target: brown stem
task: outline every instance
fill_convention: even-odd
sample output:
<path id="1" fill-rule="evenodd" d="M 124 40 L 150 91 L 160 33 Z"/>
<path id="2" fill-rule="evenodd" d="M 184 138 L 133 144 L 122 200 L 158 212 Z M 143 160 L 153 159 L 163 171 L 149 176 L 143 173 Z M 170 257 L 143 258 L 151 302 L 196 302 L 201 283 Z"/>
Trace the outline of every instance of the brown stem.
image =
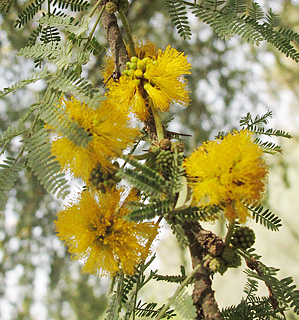
<path id="1" fill-rule="evenodd" d="M 129 59 L 128 53 L 119 28 L 117 22 L 117 20 L 114 14 L 108 14 L 105 9 L 102 16 L 102 22 L 107 34 L 107 39 L 113 55 L 115 64 L 115 68 L 113 78 L 118 79 L 121 75 L 121 74 L 125 67 Z"/>
<path id="2" fill-rule="evenodd" d="M 189 241 L 193 267 L 198 269 L 194 276 L 195 282 L 193 294 L 193 301 L 197 311 L 197 316 L 195 320 L 199 320 L 203 319 L 210 320 L 221 320 L 219 309 L 214 297 L 214 292 L 211 287 L 211 282 L 209 270 L 202 265 L 203 258 L 208 253 L 213 256 L 217 256 L 220 255 L 223 247 L 223 243 L 221 239 L 216 236 L 211 232 L 204 230 L 198 223 L 194 222 L 190 223 L 186 222 L 183 226 L 186 235 Z M 125 67 L 126 63 L 129 59 L 128 54 L 119 29 L 115 15 L 108 14 L 105 10 L 102 17 L 102 21 L 107 33 L 107 38 L 115 60 L 115 64 L 116 68 L 114 72 L 114 78 L 117 79 L 120 77 L 122 71 Z M 150 109 L 150 116 L 145 122 L 146 129 L 149 135 L 153 140 L 157 140 L 157 132 L 153 115 L 152 115 Z M 201 265 L 200 268 L 196 266 Z"/>
<path id="3" fill-rule="evenodd" d="M 285 319 L 284 311 L 283 309 L 279 307 L 279 303 L 277 299 L 275 297 L 272 288 L 266 282 L 265 284 L 267 287 L 269 292 L 269 296 L 270 302 L 274 310 L 278 310 L 283 316 Z M 249 268 L 256 271 L 256 272 L 261 278 L 264 274 L 264 272 L 262 270 L 260 263 L 256 259 L 253 258 L 247 259 L 246 258 L 246 263 Z"/>
<path id="4" fill-rule="evenodd" d="M 190 244 L 189 249 L 191 254 L 193 269 L 199 265 L 201 266 L 194 276 L 194 281 L 195 279 L 193 294 L 192 293 L 193 302 L 197 311 L 197 316 L 194 320 L 222 320 L 217 303 L 214 296 L 214 292 L 212 289 L 212 283 L 210 277 L 210 273 L 208 269 L 204 267 L 202 263 L 204 256 L 208 253 L 215 256 L 220 255 L 223 245 L 222 240 L 211 232 L 203 229 L 198 223 L 192 222 L 184 222 L 183 228 Z"/>

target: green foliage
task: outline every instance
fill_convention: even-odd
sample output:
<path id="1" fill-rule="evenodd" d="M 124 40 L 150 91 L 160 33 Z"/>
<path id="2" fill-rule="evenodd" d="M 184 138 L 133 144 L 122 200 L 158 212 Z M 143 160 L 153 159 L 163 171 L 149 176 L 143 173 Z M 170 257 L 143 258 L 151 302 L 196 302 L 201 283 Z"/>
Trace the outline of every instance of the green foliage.
<path id="1" fill-rule="evenodd" d="M 234 11 L 238 8 L 243 8 L 243 1 L 239 1 L 240 6 L 235 3 L 235 10 L 232 10 L 233 2 L 225 6 L 220 10 L 215 9 L 209 6 L 201 5 L 202 4 L 192 6 L 192 13 L 201 20 L 211 26 L 216 34 L 223 39 L 227 40 L 231 38 L 233 34 L 238 35 L 245 39 L 247 41 L 251 43 L 259 44 L 263 39 L 260 33 L 251 25 Z"/>
<path id="2" fill-rule="evenodd" d="M 140 299 L 135 309 L 136 311 L 136 316 L 142 317 L 153 318 L 157 316 L 164 306 L 163 304 L 160 308 L 156 309 L 157 303 L 153 302 L 149 303 L 142 303 L 142 302 Z M 171 319 L 176 316 L 175 311 L 170 309 L 171 310 L 167 310 L 162 317 L 162 319 Z"/>
<path id="3" fill-rule="evenodd" d="M 165 281 L 171 283 L 175 283 L 180 284 L 186 279 L 186 275 L 184 266 L 181 266 L 181 275 L 162 275 L 156 274 L 152 277 L 157 281 Z"/>
<path id="4" fill-rule="evenodd" d="M 253 121 L 252 115 L 249 111 L 246 116 L 241 117 L 240 121 L 240 125 L 242 128 L 242 129 L 246 128 L 249 130 L 253 130 L 253 128 L 258 127 L 258 126 L 268 124 L 270 117 L 271 119 L 273 115 L 272 111 L 269 110 L 264 114 L 260 116 L 258 114 Z"/>
<path id="5" fill-rule="evenodd" d="M 60 95 L 49 90 L 44 96 L 43 100 L 36 104 L 36 108 L 39 112 L 40 118 L 51 127 L 55 128 L 56 132 L 60 133 L 79 146 L 86 148 L 88 143 L 92 140 L 92 136 L 81 127 L 75 122 L 70 120 L 67 114 L 60 108 L 56 107 L 59 103 L 59 99 Z"/>
<path id="6" fill-rule="evenodd" d="M 61 39 L 59 32 L 57 28 L 52 26 L 47 26 L 42 29 L 40 39 L 44 44 L 53 43 L 51 44 L 59 42 Z"/>
<path id="7" fill-rule="evenodd" d="M 277 313 L 280 313 L 277 311 L 273 310 L 270 299 L 267 297 L 254 297 L 256 299 L 249 301 L 242 300 L 239 305 L 235 306 L 228 307 L 221 310 L 221 314 L 224 320 L 238 320 L 242 319 L 251 320 L 280 320 L 285 319 Z"/>
<path id="8" fill-rule="evenodd" d="M 279 302 L 279 307 L 283 308 L 283 309 L 291 307 L 294 310 L 295 314 L 299 315 L 299 290 L 295 290 L 296 286 L 293 283 L 292 277 L 287 277 L 281 280 L 277 279 L 276 276 L 279 269 L 271 268 L 259 263 L 259 272 L 250 269 L 246 269 L 245 272 L 247 276 L 256 279 L 260 280 L 265 282 L 265 283 L 271 290 L 275 299 Z"/>
<path id="9" fill-rule="evenodd" d="M 194 304 L 193 306 L 193 301 L 191 296 L 187 293 L 185 289 L 181 290 L 177 297 L 173 300 L 172 305 L 175 309 L 175 310 L 181 318 L 182 319 L 191 320 L 196 319 L 196 310 Z"/>
<path id="10" fill-rule="evenodd" d="M 181 209 L 175 209 L 171 212 L 171 216 L 173 216 L 175 220 L 180 221 L 212 221 L 218 217 L 221 210 L 219 206 L 207 206 L 205 207 L 189 207 Z"/>
<path id="11" fill-rule="evenodd" d="M 37 82 L 37 81 L 45 78 L 50 75 L 49 74 L 46 68 L 41 71 L 41 72 L 33 74 L 29 78 L 21 80 L 13 84 L 12 86 L 4 88 L 4 90 L 2 91 L 0 91 L 0 99 L 9 94 L 15 91 L 24 87 L 29 84 Z"/>
<path id="12" fill-rule="evenodd" d="M 36 13 L 40 10 L 41 10 L 42 4 L 46 1 L 44 0 L 34 0 L 36 1 L 32 2 L 19 13 L 18 17 L 15 23 L 15 27 L 19 27 L 19 28 L 23 26 L 34 17 Z"/>
<path id="13" fill-rule="evenodd" d="M 156 216 L 162 216 L 167 213 L 171 211 L 171 203 L 168 199 L 166 200 L 156 200 L 147 205 L 139 202 L 133 203 L 128 203 L 128 204 L 132 211 L 126 216 L 126 218 L 132 221 L 139 221 L 145 219 L 151 219 L 155 217 Z"/>
<path id="14" fill-rule="evenodd" d="M 3 164 L 0 164 L 0 212 L 4 211 L 6 203 L 8 198 L 8 194 L 7 193 L 13 186 L 18 177 L 20 171 L 23 169 L 24 163 L 18 161 L 18 159 L 7 157 L 3 162 Z"/>
<path id="15" fill-rule="evenodd" d="M 54 7 L 57 3 L 58 8 L 62 9 L 66 9 L 70 7 L 71 11 L 73 11 L 73 12 L 86 10 L 89 6 L 90 5 L 88 1 L 86 0 L 55 0 L 53 1 L 53 5 Z"/>
<path id="16" fill-rule="evenodd" d="M 124 169 L 116 174 L 119 178 L 126 178 L 127 181 L 134 185 L 137 189 L 142 190 L 150 195 L 155 197 L 159 197 L 161 193 L 166 193 L 169 186 L 169 182 L 164 179 L 158 172 L 146 166 L 141 164 L 136 160 L 131 157 L 123 157 L 126 161 L 138 170 L 129 169 Z"/>
<path id="17" fill-rule="evenodd" d="M 261 139 L 257 138 L 254 141 L 255 144 L 259 145 L 262 150 L 266 153 L 270 154 L 274 154 L 278 152 L 280 153 L 284 152 L 282 150 L 282 147 L 279 145 L 269 141 L 262 141 Z"/>
<path id="18" fill-rule="evenodd" d="M 30 35 L 28 39 L 28 46 L 32 46 L 35 45 L 37 40 L 40 35 L 41 32 L 43 28 L 42 29 L 42 25 L 39 24 L 36 29 L 33 30 Z"/>
<path id="19" fill-rule="evenodd" d="M 182 166 L 184 158 L 184 153 L 179 153 L 176 149 L 173 154 L 173 157 L 171 165 L 169 169 L 169 173 L 170 187 L 171 188 L 173 193 L 176 193 L 180 191 L 182 187 L 183 183 L 183 178 L 185 174 L 185 170 Z"/>
<path id="20" fill-rule="evenodd" d="M 3 0 L 2 2 L 1 0 L 0 9 L 0 14 L 3 13 L 8 13 L 10 8 L 13 1 L 11 0 Z"/>
<path id="21" fill-rule="evenodd" d="M 69 187 L 63 173 L 61 173 L 61 168 L 58 162 L 54 158 L 51 153 L 51 145 L 49 141 L 49 132 L 45 129 L 40 129 L 28 138 L 23 139 L 25 149 L 28 153 L 28 163 L 32 170 L 48 192 L 53 194 L 57 193 L 57 197 L 65 198 L 69 193 Z"/>
<path id="22" fill-rule="evenodd" d="M 188 23 L 188 19 L 187 14 L 186 7 L 182 1 L 176 0 L 166 0 L 166 5 L 167 11 L 174 25 L 177 29 L 179 35 L 185 39 L 191 39 L 191 31 L 190 27 Z"/>
<path id="23" fill-rule="evenodd" d="M 239 35 L 250 43 L 258 45 L 264 40 L 274 45 L 280 51 L 288 57 L 291 57 L 294 61 L 299 62 L 299 53 L 291 43 L 294 39 L 298 40 L 298 34 L 284 30 L 284 28 L 276 29 L 280 24 L 280 17 L 270 9 L 265 17 L 261 7 L 253 1 L 249 3 L 244 0 L 214 1 L 212 0 L 206 1 L 202 1 L 198 4 L 181 0 L 167 0 L 168 12 L 171 18 L 172 23 L 176 26 L 180 35 L 185 39 L 190 38 L 191 34 L 187 16 L 186 5 L 188 5 L 194 15 L 211 27 L 219 37 L 226 40 L 230 39 L 233 35 Z M 260 24 L 259 20 L 264 20 Z"/>
<path id="24" fill-rule="evenodd" d="M 264 14 L 263 10 L 259 4 L 253 1 L 252 0 L 251 4 L 248 9 L 248 13 L 251 18 L 256 21 L 260 20 L 264 18 Z"/>
<path id="25" fill-rule="evenodd" d="M 7 127 L 9 128 L 2 134 L 0 132 L 0 147 L 1 145 L 0 155 L 5 151 L 7 146 L 13 138 L 22 134 L 26 132 L 27 130 L 22 120 L 19 120 L 16 126 Z"/>
<path id="26" fill-rule="evenodd" d="M 66 41 L 65 44 L 58 42 L 52 42 L 51 37 L 54 36 L 51 32 L 49 34 L 45 33 L 43 40 L 46 42 L 43 44 L 37 44 L 32 46 L 28 46 L 21 49 L 18 54 L 22 56 L 41 60 L 45 58 L 52 60 L 56 64 L 59 69 L 66 69 L 70 65 L 71 59 L 71 54 L 73 45 L 70 41 Z M 49 28 L 51 29 L 46 29 L 51 31 L 53 29 Z"/>
<path id="27" fill-rule="evenodd" d="M 58 90 L 62 93 L 69 92 L 82 102 L 85 102 L 88 106 L 93 107 L 99 107 L 100 102 L 104 100 L 105 98 L 102 90 L 94 87 L 86 80 L 78 75 L 74 70 L 70 69 L 67 71 L 59 70 L 52 75 L 51 82 L 51 86 L 54 90 Z"/>
<path id="28" fill-rule="evenodd" d="M 261 204 L 255 205 L 246 205 L 246 202 L 245 205 L 253 214 L 253 219 L 258 223 L 265 226 L 268 229 L 274 231 L 278 231 L 281 226 L 282 226 L 281 221 L 282 220 L 278 217 L 268 209 L 264 209 L 262 205 Z"/>

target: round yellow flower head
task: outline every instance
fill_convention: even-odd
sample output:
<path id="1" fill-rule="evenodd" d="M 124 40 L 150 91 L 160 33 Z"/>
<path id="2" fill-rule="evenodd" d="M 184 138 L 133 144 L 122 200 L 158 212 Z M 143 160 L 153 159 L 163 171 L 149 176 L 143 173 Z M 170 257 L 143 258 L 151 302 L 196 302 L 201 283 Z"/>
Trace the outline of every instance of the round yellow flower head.
<path id="1" fill-rule="evenodd" d="M 142 121 L 146 120 L 149 115 L 149 109 L 151 106 L 162 111 L 167 111 L 173 103 L 177 103 L 183 105 L 187 105 L 189 101 L 188 91 L 186 89 L 186 83 L 182 77 L 185 74 L 190 74 L 191 65 L 184 54 L 179 52 L 175 49 L 168 46 L 165 51 L 158 50 L 157 54 L 149 55 L 145 52 L 141 51 L 137 56 L 133 56 L 127 64 L 126 69 L 118 81 L 110 81 L 107 85 L 109 91 L 107 95 L 109 100 L 115 101 L 121 109 L 127 112 L 132 111 Z"/>
<path id="2" fill-rule="evenodd" d="M 148 57 L 156 57 L 157 55 L 157 47 L 154 43 L 147 41 L 143 42 L 137 42 L 135 45 L 135 50 L 136 56 L 140 59 L 142 59 Z M 106 85 L 109 85 L 113 80 L 111 76 L 112 76 L 113 72 L 115 69 L 115 64 L 112 53 L 108 53 L 104 58 L 104 62 L 103 67 L 101 74 L 102 73 L 103 80 Z M 131 58 L 132 56 L 130 49 L 130 48 L 127 44 L 126 48 L 128 52 L 129 57 Z"/>
<path id="3" fill-rule="evenodd" d="M 121 270 L 127 274 L 133 274 L 135 266 L 148 256 L 150 250 L 150 246 L 157 234 L 157 225 L 152 222 L 141 222 L 137 223 L 124 220 L 123 217 L 129 213 L 128 209 L 120 204 L 122 192 L 113 188 L 104 194 L 99 192 L 91 193 L 84 190 L 78 200 L 66 207 L 58 213 L 58 220 L 55 221 L 58 237 L 65 242 L 68 247 L 73 259 L 84 261 L 83 272 L 89 273 L 101 276 L 112 276 Z M 136 200 L 132 195 L 130 200 Z"/>
<path id="4" fill-rule="evenodd" d="M 254 204 L 262 199 L 265 188 L 265 182 L 268 171 L 268 167 L 262 158 L 263 152 L 261 148 L 253 142 L 252 138 L 253 134 L 247 130 L 241 130 L 243 131 L 230 133 L 221 140 L 212 141 L 206 142 L 185 160 L 184 165 L 188 177 L 193 188 L 193 195 L 195 200 L 198 204 L 203 206 L 214 205 L 219 205 L 224 208 L 227 220 L 239 219 L 243 223 L 250 214 L 243 203 Z"/>
<path id="5" fill-rule="evenodd" d="M 83 127 L 94 139 L 88 143 L 86 148 L 77 145 L 67 138 L 60 136 L 52 143 L 51 151 L 64 170 L 69 170 L 74 177 L 81 177 L 87 184 L 91 170 L 99 164 L 106 170 L 111 166 L 110 158 L 116 157 L 134 141 L 134 139 L 138 134 L 137 130 L 129 126 L 129 120 L 126 114 L 115 109 L 111 102 L 106 100 L 102 102 L 101 106 L 96 109 L 89 108 L 86 104 L 79 101 L 72 97 L 70 100 L 61 100 L 60 108 L 64 108 L 69 114 L 70 119 L 77 122 L 79 126 Z"/>

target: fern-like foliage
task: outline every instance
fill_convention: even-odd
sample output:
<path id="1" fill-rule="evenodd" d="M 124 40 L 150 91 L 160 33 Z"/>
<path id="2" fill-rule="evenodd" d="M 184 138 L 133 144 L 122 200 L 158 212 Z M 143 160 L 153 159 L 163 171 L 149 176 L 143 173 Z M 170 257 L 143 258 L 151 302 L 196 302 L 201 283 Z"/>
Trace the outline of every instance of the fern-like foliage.
<path id="1" fill-rule="evenodd" d="M 251 129 L 248 130 L 252 131 L 257 134 L 261 134 L 269 136 L 281 137 L 291 139 L 292 137 L 290 134 L 282 130 L 272 129 L 273 128 L 267 129 L 266 129 L 263 127 L 257 127 L 255 126 Z"/>
<path id="2" fill-rule="evenodd" d="M 271 119 L 273 115 L 272 111 L 268 110 L 266 113 L 260 116 L 258 115 L 253 119 L 252 115 L 248 112 L 246 115 L 246 116 L 241 117 L 240 121 L 240 125 L 244 130 L 245 128 L 249 130 L 255 127 L 262 125 L 268 124 L 269 120 L 270 119 Z"/>
<path id="3" fill-rule="evenodd" d="M 80 22 L 76 22 L 74 18 L 70 16 L 60 12 L 56 13 L 58 14 L 47 15 L 49 16 L 44 16 L 38 20 L 41 25 L 51 26 L 53 28 L 59 28 L 57 27 L 63 28 L 69 33 L 73 33 L 76 37 L 80 36 L 83 33 L 88 30 L 88 25 L 91 19 L 88 16 L 81 19 Z"/>
<path id="4" fill-rule="evenodd" d="M 264 12 L 260 5 L 257 3 L 253 1 L 252 0 L 251 4 L 248 9 L 248 14 L 252 19 L 256 21 L 260 20 L 264 18 Z"/>
<path id="5" fill-rule="evenodd" d="M 168 199 L 166 200 L 156 200 L 151 203 L 146 205 L 139 202 L 132 203 L 128 203 L 128 204 L 131 209 L 131 212 L 125 217 L 131 221 L 139 221 L 141 220 L 154 218 L 156 216 L 162 216 L 167 213 L 171 211 L 171 203 Z"/>
<path id="6" fill-rule="evenodd" d="M 18 16 L 18 17 L 15 23 L 15 27 L 19 27 L 19 28 L 23 26 L 34 17 L 36 13 L 40 10 L 41 10 L 42 4 L 46 1 L 44 0 L 35 0 L 35 1 L 30 3 L 27 7 L 24 8 Z"/>
<path id="7" fill-rule="evenodd" d="M 118 291 L 114 292 L 112 296 L 110 296 L 110 301 L 107 309 L 106 314 L 105 320 L 119 320 L 120 306 L 120 298 L 121 298 L 118 292 L 116 292 Z"/>
<path id="8" fill-rule="evenodd" d="M 1 0 L 0 7 L 0 14 L 3 13 L 8 13 L 10 8 L 13 1 L 11 0 L 3 0 L 2 2 Z"/>
<path id="9" fill-rule="evenodd" d="M 59 9 L 67 9 L 69 6 L 71 10 L 72 11 L 81 11 L 85 10 L 89 7 L 90 3 L 86 0 L 54 0 L 53 2 L 53 6 L 57 5 Z"/>
<path id="10" fill-rule="evenodd" d="M 59 102 L 60 94 L 54 93 L 49 90 L 43 98 L 43 100 L 36 105 L 36 109 L 38 109 L 41 120 L 42 120 L 50 126 L 55 128 L 57 132 L 63 135 L 73 142 L 77 145 L 86 148 L 88 144 L 92 139 L 88 132 L 86 132 L 83 128 L 79 127 L 77 123 L 70 120 L 68 116 L 61 108 L 55 107 Z"/>
<path id="11" fill-rule="evenodd" d="M 299 61 L 299 53 L 291 43 L 288 37 L 285 36 L 285 33 L 280 32 L 274 29 L 274 28 L 269 22 L 265 22 L 261 24 L 256 21 L 250 17 L 247 17 L 243 19 L 250 25 L 261 35 L 263 39 L 272 44 L 280 51 L 288 57 L 291 57 L 294 61 L 298 63 Z"/>
<path id="12" fill-rule="evenodd" d="M 280 27 L 280 17 L 270 9 L 265 16 L 261 6 L 253 1 L 249 2 L 245 0 L 233 0 L 223 1 L 209 0 L 198 2 L 188 2 L 181 0 L 167 0 L 168 11 L 170 15 L 172 23 L 176 26 L 180 35 L 187 39 L 191 36 L 186 7 L 187 5 L 194 15 L 211 27 L 219 37 L 228 40 L 234 35 L 239 35 L 247 41 L 254 44 L 259 45 L 262 40 L 266 41 L 272 44 L 280 51 L 288 57 L 291 57 L 294 61 L 299 62 L 299 53 L 291 42 L 295 40 L 298 42 L 299 35 Z"/>
<path id="13" fill-rule="evenodd" d="M 31 46 L 35 45 L 38 38 L 39 37 L 42 30 L 43 29 L 41 24 L 39 24 L 36 29 L 33 30 L 30 35 L 28 39 L 28 44 L 26 45 Z"/>
<path id="14" fill-rule="evenodd" d="M 82 102 L 85 102 L 88 106 L 93 107 L 98 107 L 100 102 L 104 100 L 104 95 L 102 90 L 93 87 L 88 81 L 81 77 L 73 70 L 70 69 L 66 71 L 62 70 L 58 70 L 56 73 L 52 75 L 51 84 L 51 88 L 58 90 L 62 93 L 69 92 L 77 98 Z"/>
<path id="15" fill-rule="evenodd" d="M 49 25 L 53 27 L 62 27 L 66 28 L 70 26 L 73 22 L 75 20 L 74 17 L 72 17 L 66 14 L 59 12 L 55 13 L 57 14 L 45 15 L 39 19 L 39 23 L 44 26 L 47 25 Z"/>
<path id="16" fill-rule="evenodd" d="M 15 91 L 24 87 L 29 84 L 34 83 L 39 80 L 43 79 L 49 76 L 49 74 L 46 68 L 44 68 L 41 72 L 33 74 L 29 78 L 21 80 L 13 84 L 12 86 L 4 88 L 3 91 L 0 91 L 0 99 L 9 94 Z"/>
<path id="17" fill-rule="evenodd" d="M 65 198 L 69 193 L 69 187 L 63 173 L 61 173 L 61 168 L 58 162 L 54 158 L 51 153 L 51 145 L 49 141 L 49 132 L 45 129 L 42 128 L 36 132 L 31 136 L 23 140 L 25 149 L 28 153 L 28 163 L 34 172 L 37 177 L 44 186 L 47 191 L 52 193 L 52 195 L 56 193 L 58 197 Z"/>
<path id="18" fill-rule="evenodd" d="M 13 138 L 22 134 L 26 132 L 27 130 L 22 120 L 19 120 L 19 121 L 16 126 L 11 126 L 3 133 L 1 134 L 0 132 L 0 155 L 5 151 L 7 146 Z"/>
<path id="19" fill-rule="evenodd" d="M 179 35 L 185 39 L 191 39 L 191 30 L 188 21 L 187 13 L 185 4 L 182 3 L 182 1 L 176 0 L 166 0 L 166 5 L 167 11 L 170 16 L 172 22 L 177 29 Z"/>
<path id="20" fill-rule="evenodd" d="M 245 20 L 235 12 L 241 9 L 237 9 L 243 7 L 243 1 L 237 1 L 240 3 L 240 7 L 238 4 L 231 2 L 224 7 L 220 10 L 216 10 L 212 7 L 202 4 L 196 5 L 192 5 L 192 13 L 201 20 L 211 26 L 216 34 L 223 39 L 228 40 L 235 34 L 240 36 L 247 41 L 251 43 L 259 44 L 263 39 L 260 33 L 251 25 Z M 236 9 L 231 10 L 232 6 Z"/>
<path id="21" fill-rule="evenodd" d="M 50 42 L 43 44 L 37 44 L 33 46 L 28 46 L 23 48 L 19 51 L 18 55 L 41 60 L 45 58 L 51 60 L 56 64 L 59 69 L 66 69 L 70 64 L 71 60 L 71 56 L 73 45 L 70 41 L 66 41 L 64 44 L 60 42 Z M 51 39 L 51 36 L 48 38 L 43 40 L 48 41 Z"/>
<path id="22" fill-rule="evenodd" d="M 254 141 L 255 144 L 259 145 L 260 148 L 266 153 L 270 154 L 274 154 L 278 152 L 280 153 L 284 152 L 282 150 L 282 147 L 279 145 L 269 141 L 262 141 L 261 139 L 257 138 Z"/>
<path id="23" fill-rule="evenodd" d="M 247 276 L 259 280 L 264 281 L 266 285 L 270 288 L 275 298 L 284 309 L 290 308 L 290 307 L 294 309 L 295 314 L 299 315 L 299 291 L 293 283 L 292 277 L 287 277 L 281 280 L 280 280 L 275 277 L 280 269 L 271 268 L 259 263 L 260 267 L 260 272 L 258 273 L 255 271 L 250 269 L 246 269 L 245 272 Z"/>
<path id="24" fill-rule="evenodd" d="M 183 289 L 172 303 L 172 305 L 180 317 L 182 319 L 191 320 L 196 319 L 196 310 L 194 305 L 193 304 L 193 300 L 191 296 L 187 293 L 185 289 Z"/>
<path id="25" fill-rule="evenodd" d="M 181 284 L 186 278 L 186 276 L 185 267 L 183 266 L 180 267 L 181 271 L 181 275 L 162 275 L 156 274 L 152 277 L 157 281 L 165 281 L 170 283 L 174 283 Z"/>
<path id="26" fill-rule="evenodd" d="M 247 296 L 245 300 L 251 299 L 251 297 L 253 297 L 258 290 L 258 282 L 254 279 L 252 279 L 248 278 L 246 283 L 245 284 L 243 291 Z"/>
<path id="27" fill-rule="evenodd" d="M 258 223 L 265 226 L 268 229 L 274 231 L 278 231 L 281 226 L 282 226 L 281 221 L 282 220 L 278 217 L 268 209 L 264 209 L 262 205 L 261 204 L 255 205 L 249 205 L 243 204 L 252 212 L 253 216 L 253 219 Z"/>
<path id="28" fill-rule="evenodd" d="M 125 178 L 129 182 L 133 184 L 137 189 L 142 190 L 151 196 L 155 197 L 159 197 L 161 193 L 167 193 L 169 186 L 169 182 L 164 179 L 158 172 L 152 169 L 145 165 L 140 164 L 139 162 L 131 157 L 123 157 L 127 162 L 136 168 L 135 170 L 129 168 L 118 172 L 117 176 L 121 178 Z"/>
<path id="29" fill-rule="evenodd" d="M 60 34 L 57 28 L 52 26 L 50 26 L 48 25 L 42 29 L 40 39 L 44 44 L 52 43 L 58 43 L 61 39 Z"/>
<path id="30" fill-rule="evenodd" d="M 277 310 L 273 310 L 270 299 L 267 297 L 255 297 L 255 299 L 251 299 L 251 301 L 247 301 L 243 300 L 237 306 L 233 306 L 225 308 L 221 310 L 221 315 L 224 320 L 238 320 L 242 319 L 251 320 L 281 320 L 286 319 L 281 316 Z"/>
<path id="31" fill-rule="evenodd" d="M 205 207 L 201 207 L 203 208 L 195 207 L 189 207 L 182 209 L 175 209 L 171 212 L 171 216 L 177 221 L 199 221 L 197 220 L 204 221 L 209 221 L 214 220 L 217 216 L 218 218 L 220 210 L 222 209 L 218 206 L 209 206 Z"/>
<path id="32" fill-rule="evenodd" d="M 159 309 L 154 309 L 157 307 L 157 303 L 153 302 L 149 303 L 142 303 L 142 301 L 140 300 L 137 305 L 135 309 L 136 311 L 135 313 L 138 317 L 154 318 L 157 316 L 164 306 L 163 304 Z M 175 311 L 171 309 L 168 309 L 164 314 L 162 317 L 162 319 L 171 319 L 176 316 Z"/>
<path id="33" fill-rule="evenodd" d="M 17 179 L 19 173 L 23 168 L 24 164 L 18 161 L 18 160 L 11 157 L 7 157 L 3 162 L 3 164 L 0 164 L 0 212 L 4 211 L 5 207 L 8 197 L 8 191 L 12 188 L 14 184 Z"/>
<path id="34" fill-rule="evenodd" d="M 172 191 L 173 195 L 174 194 L 180 191 L 182 187 L 184 179 L 185 171 L 182 165 L 183 163 L 184 157 L 184 153 L 179 153 L 176 149 L 173 154 L 173 158 L 170 168 L 169 166 L 169 171 L 170 187 Z"/>

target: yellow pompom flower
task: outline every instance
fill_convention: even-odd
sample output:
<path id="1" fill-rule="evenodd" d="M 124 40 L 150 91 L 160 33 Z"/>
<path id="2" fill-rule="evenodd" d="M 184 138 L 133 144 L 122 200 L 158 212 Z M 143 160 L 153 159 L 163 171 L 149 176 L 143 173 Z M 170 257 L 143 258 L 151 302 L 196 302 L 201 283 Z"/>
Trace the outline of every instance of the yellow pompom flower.
<path id="1" fill-rule="evenodd" d="M 145 42 L 137 42 L 135 45 L 135 51 L 136 55 L 139 59 L 143 59 L 147 57 L 156 57 L 157 55 L 157 47 L 154 43 L 147 41 L 143 41 Z M 113 57 L 113 55 L 110 51 L 104 58 L 104 63 L 102 67 L 103 67 L 101 72 L 103 79 L 103 80 L 106 85 L 109 83 L 113 82 L 112 76 L 115 69 L 115 63 Z M 132 55 L 130 51 L 130 48 L 127 44 L 126 48 L 129 56 L 131 59 Z"/>
<path id="2" fill-rule="evenodd" d="M 132 111 L 142 121 L 146 120 L 149 115 L 149 110 L 151 106 L 161 111 L 167 111 L 171 105 L 176 103 L 185 106 L 189 103 L 188 91 L 186 89 L 186 83 L 182 76 L 190 73 L 191 64 L 187 62 L 187 57 L 175 49 L 168 46 L 165 51 L 158 50 L 157 54 L 151 56 L 146 54 L 142 54 L 146 57 L 141 58 L 141 52 L 135 57 L 131 57 L 131 61 L 127 63 L 126 69 L 118 81 L 110 81 L 106 84 L 109 90 L 107 94 L 108 98 L 118 104 L 119 108 L 127 112 Z"/>
<path id="3" fill-rule="evenodd" d="M 126 274 L 134 274 L 134 267 L 147 257 L 150 252 L 150 247 L 157 234 L 157 224 L 150 222 L 139 222 L 137 223 L 124 220 L 123 217 L 129 213 L 128 209 L 124 206 L 119 205 L 123 192 L 119 190 L 113 189 L 103 194 L 99 192 L 91 193 L 87 191 L 83 191 L 77 202 L 70 204 L 58 213 L 58 218 L 55 222 L 59 239 L 65 242 L 74 260 L 84 260 L 84 266 L 82 271 L 88 273 L 101 276 L 112 276 L 121 270 Z M 135 200 L 130 196 L 131 200 Z"/>
<path id="4" fill-rule="evenodd" d="M 92 136 L 93 140 L 89 142 L 86 148 L 77 145 L 67 138 L 60 136 L 52 143 L 51 151 L 64 170 L 69 170 L 74 177 L 80 177 L 87 183 L 91 170 L 99 163 L 104 169 L 108 169 L 111 164 L 110 159 L 119 156 L 123 150 L 133 143 L 134 139 L 138 134 L 137 129 L 131 128 L 126 114 L 115 109 L 111 102 L 106 100 L 96 109 L 89 108 L 86 104 L 79 101 L 72 97 L 70 100 L 61 100 L 59 107 L 64 109 L 69 115 L 70 119 L 77 122 L 79 126 L 85 129 Z"/>
<path id="5" fill-rule="evenodd" d="M 221 140 L 204 142 L 191 156 L 185 160 L 184 165 L 188 177 L 193 190 L 193 196 L 198 205 L 202 206 L 215 205 L 220 205 L 225 211 L 225 215 L 228 220 L 238 219 L 243 223 L 250 214 L 243 203 L 254 204 L 260 201 L 264 193 L 266 176 L 269 171 L 264 159 L 262 159 L 263 153 L 262 149 L 253 142 L 253 134 L 247 130 L 241 130 L 243 131 L 230 133 Z"/>

